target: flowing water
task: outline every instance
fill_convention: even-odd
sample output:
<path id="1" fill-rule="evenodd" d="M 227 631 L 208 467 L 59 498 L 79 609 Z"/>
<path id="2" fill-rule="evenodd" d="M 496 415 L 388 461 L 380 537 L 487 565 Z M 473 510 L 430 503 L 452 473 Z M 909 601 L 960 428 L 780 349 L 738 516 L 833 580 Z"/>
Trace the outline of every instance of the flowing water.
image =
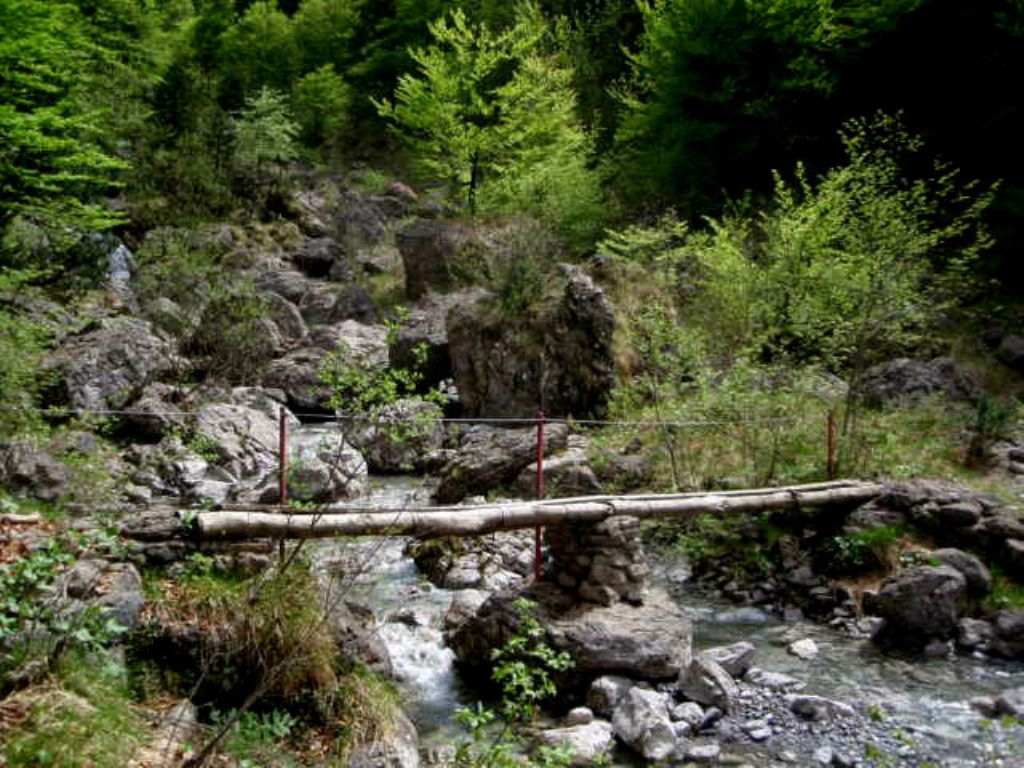
<path id="1" fill-rule="evenodd" d="M 694 649 L 748 640 L 757 647 L 756 666 L 806 681 L 806 692 L 834 698 L 883 715 L 888 725 L 926 745 L 942 766 L 1024 766 L 1024 728 L 989 722 L 969 707 L 969 699 L 1024 685 L 1024 664 L 981 660 L 962 657 L 951 660 L 904 659 L 878 652 L 870 643 L 822 626 L 786 624 L 755 609 L 740 609 L 724 600 L 693 593 L 685 584 L 673 583 L 663 563 L 654 574 L 694 619 Z M 472 693 L 460 682 L 451 651 L 444 646 L 441 624 L 454 592 L 432 586 L 403 552 L 405 542 L 398 538 L 326 542 L 317 550 L 317 559 L 325 570 L 361 571 L 350 588 L 349 599 L 372 608 L 377 618 L 379 636 L 387 647 L 410 714 L 426 744 L 444 743 L 456 732 L 450 717 L 457 707 L 472 701 Z M 376 479 L 370 504 L 392 507 L 410 504 L 419 482 L 411 478 Z M 820 649 L 818 658 L 805 662 L 787 653 L 786 646 L 795 638 L 812 637 Z M 615 765 L 630 765 L 628 759 L 616 760 Z"/>

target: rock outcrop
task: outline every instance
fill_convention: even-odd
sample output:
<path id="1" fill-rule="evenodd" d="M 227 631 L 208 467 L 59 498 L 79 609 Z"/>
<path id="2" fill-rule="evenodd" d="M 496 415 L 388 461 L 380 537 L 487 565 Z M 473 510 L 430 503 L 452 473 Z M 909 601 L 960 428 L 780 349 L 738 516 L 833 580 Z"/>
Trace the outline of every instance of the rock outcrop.
<path id="1" fill-rule="evenodd" d="M 145 387 L 162 376 L 178 370 L 182 365 L 173 343 L 155 331 L 147 321 L 129 317 L 112 317 L 101 320 L 98 327 L 79 336 L 69 337 L 60 348 L 46 358 L 42 368 L 56 377 L 56 384 L 48 393 L 50 400 L 76 408 L 96 410 L 123 408 L 139 395 Z"/>
<path id="2" fill-rule="evenodd" d="M 465 414 L 474 417 L 531 417 L 540 409 L 551 415 L 584 417 L 601 413 L 614 379 L 612 340 L 615 322 L 612 305 L 602 291 L 583 272 L 573 271 L 562 293 L 529 317 L 513 319 L 500 315 L 480 304 L 457 306 L 448 316 L 448 337 L 454 376 Z"/>

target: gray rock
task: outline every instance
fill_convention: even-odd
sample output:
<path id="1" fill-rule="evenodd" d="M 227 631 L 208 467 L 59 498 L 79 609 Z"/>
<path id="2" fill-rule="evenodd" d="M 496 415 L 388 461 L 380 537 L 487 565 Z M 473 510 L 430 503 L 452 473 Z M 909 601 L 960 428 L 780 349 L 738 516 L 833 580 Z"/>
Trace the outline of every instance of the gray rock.
<path id="1" fill-rule="evenodd" d="M 502 592 L 491 597 L 471 619 L 462 624 L 452 635 L 450 643 L 460 664 L 477 674 L 487 674 L 492 650 L 504 644 L 519 622 L 513 602 L 521 595 L 537 603 L 535 614 L 552 647 L 568 653 L 575 661 L 574 667 L 566 672 L 567 682 L 579 684 L 603 674 L 617 674 L 640 679 L 673 679 L 689 663 L 692 630 L 690 621 L 664 592 L 651 589 L 641 606 L 620 602 L 608 607 L 577 603 L 554 584 L 539 583 L 517 592 Z"/>
<path id="2" fill-rule="evenodd" d="M 532 417 L 541 405 L 549 415 L 582 417 L 601 414 L 614 380 L 614 360 L 612 346 L 615 318 L 612 306 L 602 291 L 582 272 L 570 275 L 562 296 L 552 298 L 536 311 L 513 320 L 479 305 L 457 306 L 448 314 L 447 329 L 454 377 L 465 414 L 474 417 Z"/>
<path id="3" fill-rule="evenodd" d="M 814 753 L 815 764 L 825 766 L 829 765 L 832 763 L 834 755 L 832 748 L 826 745 L 816 749 Z"/>
<path id="4" fill-rule="evenodd" d="M 216 403 L 203 406 L 196 411 L 193 430 L 210 446 L 210 450 L 216 454 L 216 463 L 228 471 L 235 478 L 262 478 L 278 468 L 279 460 L 279 421 L 260 409 L 228 403 Z M 293 428 L 298 425 L 298 419 L 288 414 L 289 426 Z"/>
<path id="5" fill-rule="evenodd" d="M 963 618 L 958 622 L 957 639 L 957 645 L 966 650 L 986 650 L 994 635 L 994 629 L 991 623 L 983 620 L 968 618 Z"/>
<path id="6" fill-rule="evenodd" d="M 690 761 L 697 763 L 714 763 L 719 759 L 721 752 L 721 747 L 716 743 L 711 743 L 687 745 L 683 755 L 684 759 Z"/>
<path id="7" fill-rule="evenodd" d="M 543 745 L 551 747 L 568 747 L 572 753 L 570 765 L 575 766 L 590 765 L 604 756 L 610 754 L 614 747 L 614 730 L 611 723 L 601 720 L 594 720 L 588 723 L 566 727 L 541 731 L 538 736 L 539 742 Z"/>
<path id="8" fill-rule="evenodd" d="M 612 721 L 615 734 L 626 744 L 642 755 L 646 760 L 663 760 L 675 749 L 676 737 L 668 712 L 668 696 L 656 691 L 635 687 L 630 689 L 620 701 L 615 710 Z"/>
<path id="9" fill-rule="evenodd" d="M 996 615 L 992 624 L 994 636 L 990 642 L 989 649 L 994 653 L 1006 658 L 1015 659 L 1024 659 L 1024 611 L 1000 610 Z"/>
<path id="10" fill-rule="evenodd" d="M 413 399 L 404 399 L 384 406 L 372 423 L 352 430 L 351 442 L 363 454 L 371 471 L 384 473 L 391 472 L 407 472 L 422 468 L 422 462 L 431 453 L 442 449 L 444 440 L 444 429 L 440 420 L 443 415 L 440 407 L 434 403 Z"/>
<path id="11" fill-rule="evenodd" d="M 440 483 L 435 493 L 436 500 L 442 504 L 457 503 L 468 495 L 485 493 L 515 478 L 523 468 L 536 460 L 537 446 L 536 430 L 531 428 L 521 429 L 482 429 L 467 433 L 460 442 L 457 456 L 443 469 Z M 569 431 L 565 424 L 550 424 L 545 427 L 545 455 L 556 453 L 565 447 Z"/>
<path id="12" fill-rule="evenodd" d="M 670 717 L 674 722 L 686 724 L 691 733 L 696 733 L 704 719 L 704 711 L 699 704 L 692 702 L 680 702 L 672 706 L 670 710 Z"/>
<path id="13" fill-rule="evenodd" d="M 806 687 L 806 683 L 793 677 L 784 674 L 767 671 L 757 667 L 751 667 L 744 676 L 745 681 L 755 686 L 778 692 L 787 691 L 799 691 Z"/>
<path id="14" fill-rule="evenodd" d="M 375 324 L 381 321 L 380 314 L 372 299 L 365 289 L 355 284 L 347 284 L 342 286 L 313 284 L 302 297 L 298 304 L 299 313 L 308 325 L 332 325 L 347 321 L 355 321 L 365 324 Z"/>
<path id="15" fill-rule="evenodd" d="M 188 393 L 185 388 L 157 382 L 146 386 L 137 400 L 131 404 L 130 412 L 121 417 L 123 423 L 142 436 L 153 439 L 159 439 L 171 430 L 184 428 L 186 421 L 184 401 Z"/>
<path id="16" fill-rule="evenodd" d="M 790 710 L 804 719 L 818 721 L 825 721 L 837 716 L 846 717 L 853 717 L 857 714 L 852 706 L 842 702 L 818 696 L 799 694 L 790 694 L 785 696 L 785 701 Z"/>
<path id="17" fill-rule="evenodd" d="M 605 675 L 595 679 L 588 690 L 586 700 L 587 706 L 597 714 L 606 717 L 610 717 L 621 699 L 636 683 L 632 680 L 623 676 L 613 675 Z"/>
<path id="18" fill-rule="evenodd" d="M 865 595 L 865 610 L 887 620 L 876 639 L 908 647 L 921 648 L 930 638 L 946 639 L 956 631 L 957 623 L 966 605 L 967 584 L 964 576 L 958 571 L 947 566 L 918 566 L 898 573 L 884 581 L 876 596 Z"/>
<path id="19" fill-rule="evenodd" d="M 348 768 L 418 768 L 420 764 L 419 753 L 419 738 L 415 727 L 403 713 L 396 711 L 393 715 L 392 727 L 388 731 L 387 736 L 376 742 L 358 747 L 349 758 Z"/>
<path id="20" fill-rule="evenodd" d="M 787 649 L 789 653 L 805 661 L 811 660 L 815 658 L 819 655 L 819 650 L 817 645 L 811 638 L 805 638 L 792 642 Z"/>
<path id="21" fill-rule="evenodd" d="M 133 630 L 139 625 L 145 602 L 141 578 L 135 567 L 130 564 L 119 563 L 110 565 L 104 579 L 106 591 L 96 602 L 101 608 L 104 616 L 115 621 L 127 630 Z"/>
<path id="22" fill-rule="evenodd" d="M 93 595 L 99 585 L 104 573 L 104 562 L 92 559 L 81 559 L 66 574 L 63 581 L 63 591 L 69 597 L 77 599 L 88 599 Z"/>
<path id="23" fill-rule="evenodd" d="M 992 576 L 988 568 L 975 556 L 958 549 L 949 548 L 932 551 L 930 555 L 944 565 L 954 568 L 962 574 L 966 580 L 968 593 L 972 597 L 979 598 L 984 596 L 990 591 L 992 584 Z"/>
<path id="24" fill-rule="evenodd" d="M 19 496 L 27 497 L 49 502 L 56 501 L 70 491 L 68 469 L 41 446 L 25 441 L 0 442 L 0 485 L 6 490 Z"/>
<path id="25" fill-rule="evenodd" d="M 1002 338 L 996 351 L 996 355 L 999 360 L 1010 367 L 1019 372 L 1024 372 L 1024 337 L 1014 334 L 1007 334 Z"/>
<path id="26" fill-rule="evenodd" d="M 594 720 L 594 713 L 589 707 L 575 707 L 567 713 L 564 719 L 564 725 L 568 727 L 588 724 Z"/>
<path id="27" fill-rule="evenodd" d="M 1005 690 L 996 698 L 995 704 L 997 714 L 1005 715 L 1017 718 L 1019 721 L 1024 722 L 1024 687 L 1019 687 L 1013 689 Z"/>
<path id="28" fill-rule="evenodd" d="M 43 370 L 55 376 L 57 382 L 50 395 L 55 401 L 77 408 L 96 410 L 123 408 L 142 392 L 145 387 L 161 376 L 178 370 L 182 365 L 174 344 L 155 331 L 147 321 L 128 317 L 113 317 L 101 320 L 98 328 L 76 337 L 69 337 L 62 346 L 43 361 Z"/>
<path id="29" fill-rule="evenodd" d="M 698 654 L 680 675 L 678 682 L 680 692 L 689 699 L 705 706 L 714 706 L 725 711 L 729 711 L 739 693 L 737 685 L 731 676 L 712 658 L 703 654 Z"/>
<path id="30" fill-rule="evenodd" d="M 472 589 L 464 589 L 454 593 L 451 604 L 444 617 L 443 623 L 445 630 L 454 630 L 475 614 L 482 604 L 486 601 L 489 596 L 488 592 Z"/>
<path id="31" fill-rule="evenodd" d="M 756 649 L 754 645 L 746 641 L 741 641 L 730 645 L 714 647 L 705 649 L 701 654 L 716 661 L 730 675 L 735 678 L 742 678 L 752 664 L 756 654 Z"/>
<path id="32" fill-rule="evenodd" d="M 270 306 L 271 317 L 284 338 L 295 341 L 303 340 L 308 334 L 308 327 L 297 305 L 280 294 L 272 292 L 266 292 L 264 297 Z"/>
<path id="33" fill-rule="evenodd" d="M 577 439 L 573 436 L 566 451 L 555 455 L 546 460 L 544 464 L 544 481 L 546 493 L 554 497 L 561 496 L 565 497 L 603 494 L 604 490 L 590 466 L 586 444 L 573 444 Z M 515 481 L 515 490 L 521 497 L 528 498 L 534 495 L 537 481 L 537 464 L 528 464 Z"/>
<path id="34" fill-rule="evenodd" d="M 938 506 L 931 515 L 933 525 L 937 527 L 961 528 L 973 526 L 981 520 L 982 508 L 978 502 L 972 499 L 963 499 L 963 500 Z"/>
<path id="35" fill-rule="evenodd" d="M 458 222 L 443 220 L 417 219 L 396 234 L 396 242 L 404 265 L 406 298 L 417 301 L 431 290 L 444 293 L 462 284 L 479 282 L 489 271 L 485 260 L 476 252 L 467 229 Z"/>
<path id="36" fill-rule="evenodd" d="M 952 400 L 976 401 L 982 391 L 977 375 L 948 358 L 940 358 L 927 362 L 901 358 L 877 365 L 867 370 L 860 379 L 859 388 L 861 396 L 868 405 L 876 406 L 894 402 L 905 403 L 917 402 L 930 396 L 940 394 Z"/>

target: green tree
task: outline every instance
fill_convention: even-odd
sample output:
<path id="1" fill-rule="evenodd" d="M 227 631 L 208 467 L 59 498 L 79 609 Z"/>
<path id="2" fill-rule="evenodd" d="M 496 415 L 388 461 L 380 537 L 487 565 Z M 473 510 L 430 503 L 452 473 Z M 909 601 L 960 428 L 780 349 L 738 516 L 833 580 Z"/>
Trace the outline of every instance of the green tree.
<path id="1" fill-rule="evenodd" d="M 223 97 L 227 107 L 236 106 L 238 95 L 252 93 L 265 86 L 284 91 L 289 90 L 299 70 L 299 56 L 290 19 L 268 0 L 260 0 L 249 7 L 241 18 L 224 32 L 220 39 L 217 57 L 217 69 L 223 79 Z"/>
<path id="2" fill-rule="evenodd" d="M 575 99 L 570 84 L 573 73 L 557 53 L 557 39 L 535 4 L 525 3 L 517 7 L 515 24 L 497 32 L 482 24 L 473 24 L 460 9 L 430 24 L 434 44 L 412 52 L 420 74 L 401 76 L 393 102 L 377 102 L 380 113 L 392 122 L 395 132 L 410 150 L 421 177 L 448 181 L 455 193 L 464 195 L 471 214 L 479 207 L 500 210 L 518 209 L 534 212 L 565 226 L 585 220 L 592 224 L 599 205 L 595 180 L 586 165 L 590 142 L 575 116 Z"/>
<path id="3" fill-rule="evenodd" d="M 332 65 L 337 72 L 344 72 L 356 56 L 354 39 L 359 26 L 359 3 L 352 0 L 304 0 L 292 20 L 295 42 L 301 58 L 303 72 L 309 72 L 318 69 L 325 65 Z"/>
<path id="4" fill-rule="evenodd" d="M 295 84 L 292 100 L 295 116 L 300 127 L 300 136 L 306 145 L 312 147 L 322 147 L 328 156 L 337 151 L 344 138 L 349 121 L 349 112 L 352 100 L 351 88 L 328 63 L 305 75 Z"/>
<path id="5" fill-rule="evenodd" d="M 88 25 L 74 3 L 9 0 L 0 5 L 0 93 L 0 231 L 7 232 L 15 217 L 43 230 L 51 248 L 69 244 L 84 232 L 107 229 L 122 219 L 97 200 L 101 194 L 114 188 L 125 163 L 104 147 L 103 139 L 108 126 L 102 113 L 89 105 L 88 91 L 107 52 L 91 38 Z M 13 257 L 12 244 L 8 238 L 7 258 Z"/>
<path id="6" fill-rule="evenodd" d="M 244 107 L 233 122 L 235 139 L 234 156 L 234 168 L 243 183 L 253 191 L 253 196 L 259 201 L 263 202 L 274 186 L 280 183 L 288 166 L 297 156 L 297 139 L 299 128 L 289 114 L 285 97 L 275 90 L 264 87 L 254 96 L 247 99 Z"/>

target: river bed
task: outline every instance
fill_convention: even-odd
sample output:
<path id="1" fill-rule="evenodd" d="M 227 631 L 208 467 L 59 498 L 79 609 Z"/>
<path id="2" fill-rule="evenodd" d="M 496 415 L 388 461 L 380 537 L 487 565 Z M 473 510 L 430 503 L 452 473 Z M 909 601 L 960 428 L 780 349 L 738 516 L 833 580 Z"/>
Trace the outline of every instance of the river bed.
<path id="1" fill-rule="evenodd" d="M 756 609 L 742 608 L 723 599 L 698 593 L 678 579 L 678 563 L 656 562 L 653 580 L 667 589 L 694 621 L 694 650 L 746 640 L 757 646 L 757 666 L 806 681 L 806 692 L 850 703 L 871 716 L 872 727 L 886 734 L 879 756 L 860 764 L 869 765 L 1024 766 L 1024 727 L 988 720 L 969 707 L 969 699 L 1024 685 L 1024 664 L 959 657 L 948 659 L 903 658 L 879 652 L 868 640 L 854 638 L 835 629 L 807 623 L 787 624 Z M 450 744 L 461 732 L 451 719 L 456 708 L 476 701 L 453 665 L 453 653 L 443 644 L 442 621 L 455 592 L 432 586 L 403 552 L 406 541 L 396 538 L 320 543 L 315 554 L 323 572 L 348 572 L 348 599 L 372 608 L 377 618 L 377 632 L 389 651 L 400 688 L 425 745 Z M 806 735 L 787 734 L 761 746 L 738 737 L 726 746 L 728 753 L 745 758 L 752 765 L 812 765 Z M 411 502 L 420 482 L 412 478 L 375 479 L 370 504 L 398 508 Z M 818 657 L 806 662 L 786 652 L 788 644 L 798 638 L 813 638 L 820 651 Z M 809 731 L 822 744 L 829 744 L 828 727 Z M 627 753 L 617 754 L 613 765 L 639 765 Z"/>

